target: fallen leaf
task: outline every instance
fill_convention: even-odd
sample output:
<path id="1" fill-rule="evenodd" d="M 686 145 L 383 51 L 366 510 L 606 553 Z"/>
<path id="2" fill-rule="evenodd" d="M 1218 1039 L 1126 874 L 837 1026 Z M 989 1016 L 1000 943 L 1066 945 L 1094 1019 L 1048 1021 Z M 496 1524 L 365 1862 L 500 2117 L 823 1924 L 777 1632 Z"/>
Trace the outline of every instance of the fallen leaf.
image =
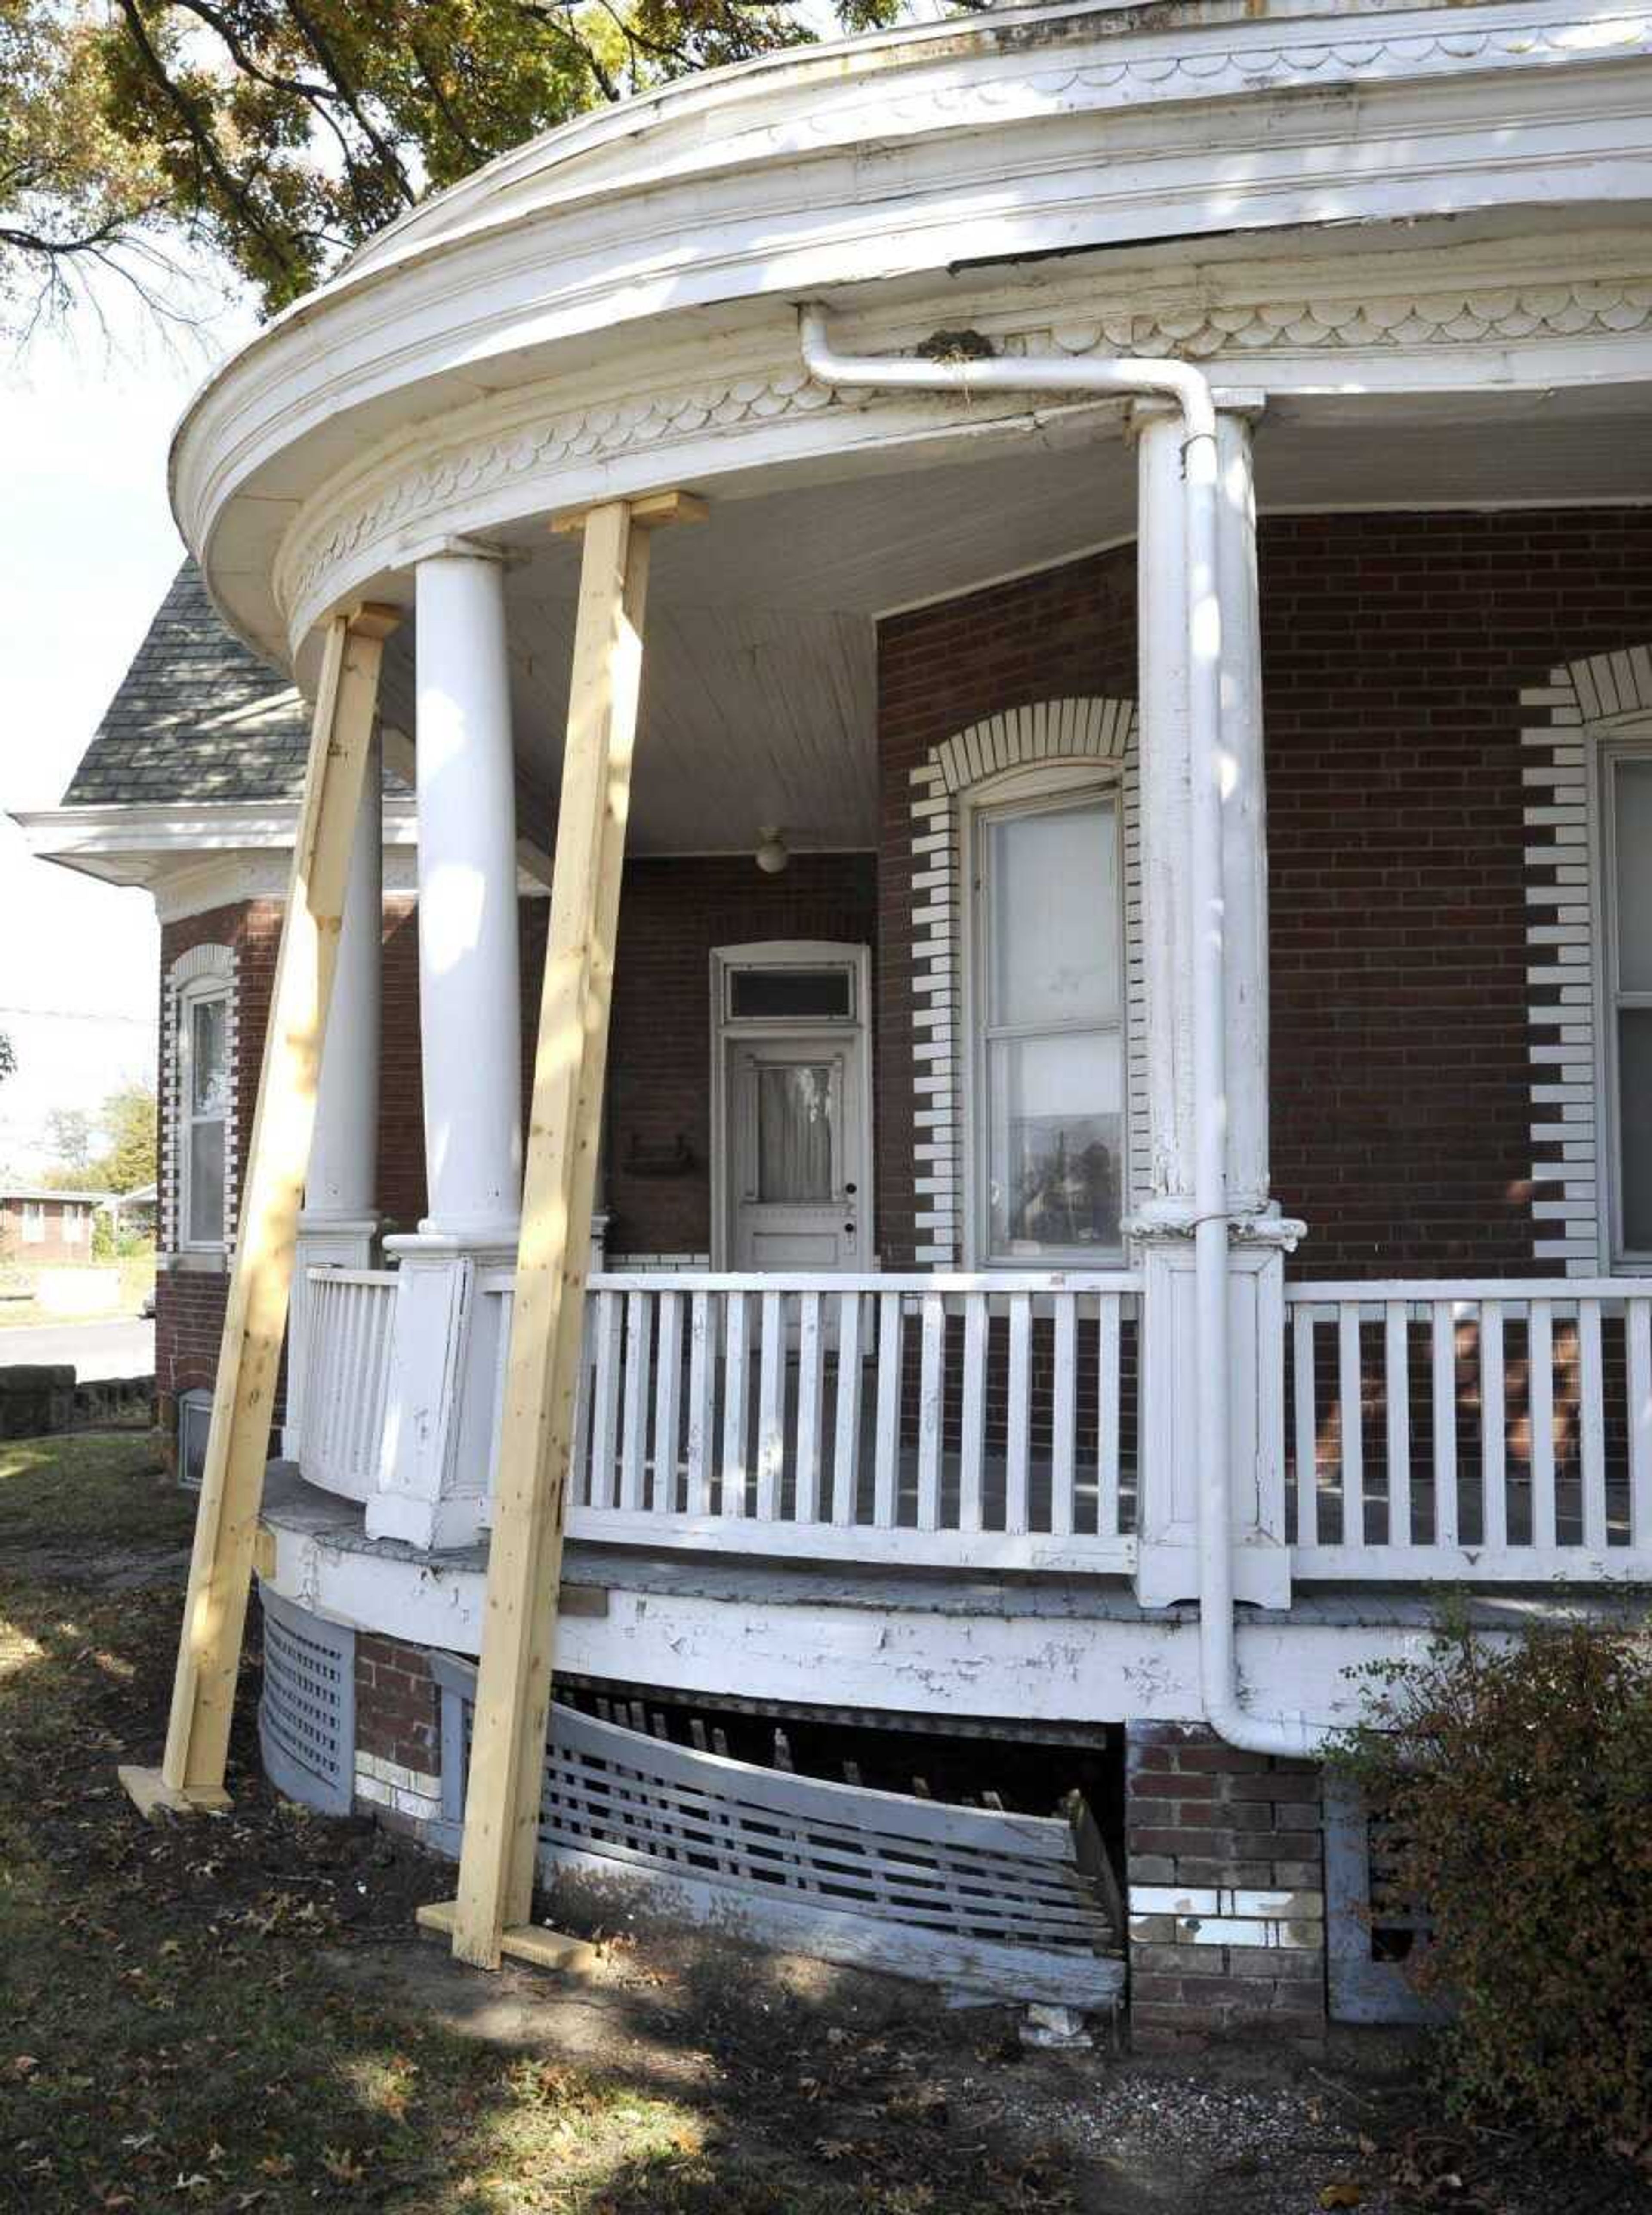
<path id="1" fill-rule="evenodd" d="M 1323 2211 L 1356 2208 L 1363 2205 L 1364 2194 L 1360 2186 L 1346 2181 L 1336 2181 L 1324 2187 L 1319 2193 L 1317 2204 Z"/>

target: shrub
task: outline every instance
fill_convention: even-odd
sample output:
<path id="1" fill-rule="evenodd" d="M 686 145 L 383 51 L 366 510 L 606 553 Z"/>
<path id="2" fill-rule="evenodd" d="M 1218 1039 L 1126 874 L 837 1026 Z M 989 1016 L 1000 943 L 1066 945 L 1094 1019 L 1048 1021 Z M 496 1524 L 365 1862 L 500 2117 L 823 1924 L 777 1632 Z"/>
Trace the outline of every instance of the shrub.
<path id="1" fill-rule="evenodd" d="M 1421 1660 L 1378 1666 L 1371 1715 L 1336 1757 L 1391 1822 L 1394 1874 L 1405 1896 L 1428 1906 L 1435 1935 L 1410 1973 L 1454 2009 L 1443 2046 L 1447 2095 L 1459 2111 L 1495 2111 L 1614 2151 L 1652 2169 L 1652 1641 L 1644 1625 L 1565 1622 L 1493 1647 L 1461 1624 L 1447 1624 Z"/>

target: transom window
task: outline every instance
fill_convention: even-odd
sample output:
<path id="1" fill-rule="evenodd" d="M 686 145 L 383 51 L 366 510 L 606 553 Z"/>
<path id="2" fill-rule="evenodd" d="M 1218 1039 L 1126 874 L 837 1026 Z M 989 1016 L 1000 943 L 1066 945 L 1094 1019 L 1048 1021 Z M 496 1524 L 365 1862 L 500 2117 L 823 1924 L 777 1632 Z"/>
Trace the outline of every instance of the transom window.
<path id="1" fill-rule="evenodd" d="M 1119 1254 L 1124 1177 L 1126 1068 L 1120 810 L 1117 784 L 1067 772 L 1024 774 L 991 788 L 971 804 L 967 824 L 972 915 L 968 942 L 968 1172 L 973 1245 L 980 1260 L 1003 1264 L 1064 1258 L 1099 1262 Z"/>
<path id="2" fill-rule="evenodd" d="M 1605 811 L 1604 983 L 1606 1003 L 1604 1026 L 1614 1157 L 1612 1244 L 1615 1259 L 1643 1264 L 1652 1261 L 1652 745 L 1606 750 L 1601 760 L 1601 788 Z"/>
<path id="3" fill-rule="evenodd" d="M 229 1095 L 228 991 L 216 985 L 188 991 L 180 1003 L 180 1118 L 181 1218 L 183 1243 L 188 1247 L 220 1246 L 224 1242 Z"/>

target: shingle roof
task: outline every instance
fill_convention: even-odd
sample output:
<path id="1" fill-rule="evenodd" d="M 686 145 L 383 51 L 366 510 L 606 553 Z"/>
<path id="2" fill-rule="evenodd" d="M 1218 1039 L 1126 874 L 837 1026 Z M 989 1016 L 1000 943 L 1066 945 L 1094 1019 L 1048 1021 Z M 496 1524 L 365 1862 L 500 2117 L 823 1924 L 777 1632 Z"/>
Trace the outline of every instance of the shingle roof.
<path id="1" fill-rule="evenodd" d="M 307 709 L 296 690 L 230 635 L 212 608 L 193 560 L 181 568 L 68 787 L 63 804 L 72 807 L 191 801 L 297 800 L 302 786 L 309 736 Z"/>

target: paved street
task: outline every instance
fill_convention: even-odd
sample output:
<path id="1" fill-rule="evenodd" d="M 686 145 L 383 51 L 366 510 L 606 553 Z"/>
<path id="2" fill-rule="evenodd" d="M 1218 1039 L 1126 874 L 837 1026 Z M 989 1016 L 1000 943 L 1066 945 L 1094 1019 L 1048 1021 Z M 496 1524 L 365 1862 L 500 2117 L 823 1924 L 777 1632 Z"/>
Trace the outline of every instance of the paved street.
<path id="1" fill-rule="evenodd" d="M 142 1376 L 154 1372 L 154 1322 L 125 1317 L 108 1321 L 76 1322 L 0 1329 L 0 1367 L 21 1364 L 73 1364 L 78 1382 Z"/>

